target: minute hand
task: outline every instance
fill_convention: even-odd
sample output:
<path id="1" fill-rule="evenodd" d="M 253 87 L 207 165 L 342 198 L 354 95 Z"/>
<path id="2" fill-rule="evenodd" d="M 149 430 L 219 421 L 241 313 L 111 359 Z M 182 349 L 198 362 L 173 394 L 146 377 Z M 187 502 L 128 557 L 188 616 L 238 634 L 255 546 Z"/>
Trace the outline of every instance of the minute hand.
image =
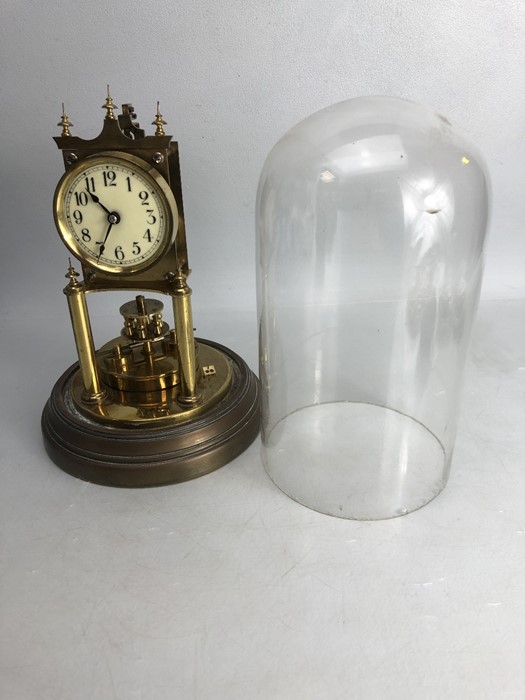
<path id="1" fill-rule="evenodd" d="M 120 217 L 118 213 L 113 211 L 114 212 L 109 212 L 107 219 L 109 223 L 109 226 L 107 230 L 103 241 L 100 245 L 99 252 L 97 259 L 100 260 L 100 258 L 105 249 L 105 244 L 107 240 L 113 225 L 120 223 Z"/>
<path id="2" fill-rule="evenodd" d="M 105 244 L 107 240 L 111 230 L 113 226 L 113 222 L 110 222 L 103 241 L 100 246 L 98 255 L 97 260 L 99 260 L 105 249 Z"/>

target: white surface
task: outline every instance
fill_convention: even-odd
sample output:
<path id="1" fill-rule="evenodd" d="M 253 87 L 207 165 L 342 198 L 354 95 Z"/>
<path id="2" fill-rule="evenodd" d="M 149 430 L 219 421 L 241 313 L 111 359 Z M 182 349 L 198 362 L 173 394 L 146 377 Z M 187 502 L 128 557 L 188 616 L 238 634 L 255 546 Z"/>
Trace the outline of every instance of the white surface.
<path id="1" fill-rule="evenodd" d="M 521 700 L 525 695 L 525 456 L 525 301 L 484 302 L 476 328 L 451 479 L 442 494 L 419 511 L 393 520 L 367 523 L 340 520 L 311 511 L 283 495 L 269 480 L 258 460 L 258 442 L 231 464 L 206 477 L 179 485 L 148 490 L 121 490 L 86 484 L 60 471 L 45 457 L 39 431 L 39 415 L 54 380 L 73 355 L 65 340 L 70 329 L 60 327 L 41 376 L 31 384 L 24 377 L 25 364 L 36 360 L 31 340 L 45 331 L 13 320 L 4 324 L 2 449 L 0 619 L 0 697 L 12 700 L 179 700 L 280 700 L 342 698 L 405 700 Z M 196 319 L 201 335 L 226 340 L 253 364 L 256 350 L 251 314 Z"/>

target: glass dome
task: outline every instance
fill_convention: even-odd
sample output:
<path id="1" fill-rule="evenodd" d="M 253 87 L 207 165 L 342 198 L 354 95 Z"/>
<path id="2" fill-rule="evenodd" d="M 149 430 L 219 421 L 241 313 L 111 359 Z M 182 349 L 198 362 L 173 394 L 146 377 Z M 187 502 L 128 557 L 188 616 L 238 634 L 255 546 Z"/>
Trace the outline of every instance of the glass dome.
<path id="1" fill-rule="evenodd" d="M 318 511 L 345 518 L 380 519 L 405 514 L 424 505 L 441 491 L 447 480 L 455 439 L 463 368 L 482 278 L 483 250 L 489 207 L 489 184 L 483 162 L 478 153 L 447 119 L 422 106 L 396 98 L 366 97 L 345 101 L 317 112 L 291 129 L 270 152 L 261 174 L 257 199 L 258 286 L 264 465 L 273 481 L 292 498 Z"/>

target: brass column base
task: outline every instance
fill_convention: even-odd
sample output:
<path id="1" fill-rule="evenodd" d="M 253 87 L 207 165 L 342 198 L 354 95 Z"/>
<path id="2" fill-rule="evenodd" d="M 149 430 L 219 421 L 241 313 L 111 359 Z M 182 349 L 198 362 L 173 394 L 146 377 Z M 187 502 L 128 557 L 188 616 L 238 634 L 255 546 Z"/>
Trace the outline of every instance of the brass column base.
<path id="1" fill-rule="evenodd" d="M 201 340 L 200 342 L 222 351 L 231 361 L 233 379 L 230 389 L 221 400 L 190 422 L 172 426 L 120 427 L 108 426 L 92 420 L 78 411 L 72 397 L 72 380 L 78 370 L 78 363 L 69 368 L 56 383 L 42 414 L 42 428 L 46 452 L 60 468 L 74 476 L 90 482 L 117 487 L 148 487 L 180 482 L 201 476 L 221 467 L 243 452 L 257 436 L 259 429 L 259 399 L 258 380 L 243 360 L 230 350 L 216 343 Z"/>

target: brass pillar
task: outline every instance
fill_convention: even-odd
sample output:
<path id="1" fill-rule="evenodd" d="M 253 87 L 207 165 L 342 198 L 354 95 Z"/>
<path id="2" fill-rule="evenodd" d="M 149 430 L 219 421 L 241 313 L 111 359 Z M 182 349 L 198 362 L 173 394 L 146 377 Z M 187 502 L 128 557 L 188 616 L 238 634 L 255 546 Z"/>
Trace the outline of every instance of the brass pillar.
<path id="1" fill-rule="evenodd" d="M 64 290 L 68 304 L 84 389 L 83 400 L 89 403 L 99 403 L 104 397 L 106 393 L 101 387 L 96 364 L 95 351 L 83 284 L 78 281 L 78 273 L 70 266 L 67 276 L 71 280 Z"/>
<path id="2" fill-rule="evenodd" d="M 174 281 L 174 288 L 172 292 L 173 305 L 177 343 L 177 357 L 179 365 L 181 388 L 177 401 L 183 405 L 193 405 L 201 399 L 197 389 L 197 372 L 195 346 L 191 305 L 191 290 L 186 281 L 186 275 L 180 267 Z"/>

